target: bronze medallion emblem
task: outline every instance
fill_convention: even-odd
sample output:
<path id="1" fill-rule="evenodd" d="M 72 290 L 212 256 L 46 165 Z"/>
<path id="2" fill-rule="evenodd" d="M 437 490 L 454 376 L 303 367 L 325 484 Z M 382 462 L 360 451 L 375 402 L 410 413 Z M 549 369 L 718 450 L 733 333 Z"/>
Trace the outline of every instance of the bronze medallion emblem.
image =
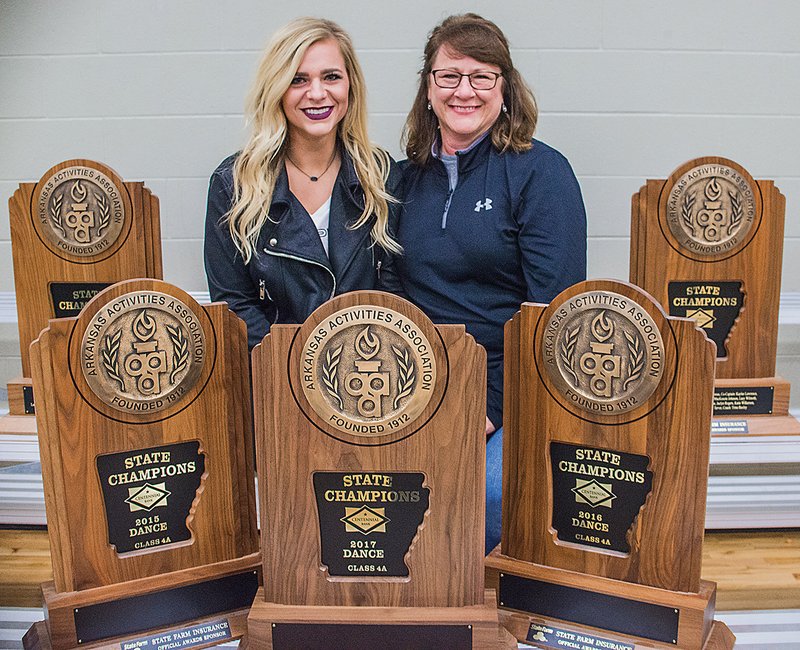
<path id="1" fill-rule="evenodd" d="M 554 309 L 544 331 L 542 343 L 542 355 L 547 374 L 554 385 L 571 404 L 591 413 L 615 414 L 631 410 L 643 404 L 657 388 L 664 372 L 664 345 L 660 331 L 647 311 L 628 297 L 607 291 L 591 291 L 576 295 Z"/>
<path id="2" fill-rule="evenodd" d="M 379 436 L 409 425 L 424 411 L 432 396 L 436 383 L 437 369 L 432 346 L 420 328 L 402 314 L 386 308 L 357 306 L 341 310 L 324 319 L 305 341 L 302 350 L 300 375 L 303 393 L 317 415 L 336 429 L 361 437 Z"/>
<path id="3" fill-rule="evenodd" d="M 121 235 L 127 217 L 122 194 L 124 190 L 110 177 L 98 169 L 85 166 L 71 166 L 57 171 L 42 180 L 34 197 L 34 224 L 43 242 L 58 254 L 66 253 L 73 256 L 88 258 L 97 256 L 109 250 Z"/>
<path id="4" fill-rule="evenodd" d="M 756 201 L 751 180 L 732 167 L 722 164 L 704 164 L 690 169 L 677 178 L 670 190 L 667 200 L 667 223 L 670 231 L 680 247 L 692 254 L 703 257 L 714 256 L 740 248 L 749 241 L 748 235 L 756 222 Z"/>
<path id="5" fill-rule="evenodd" d="M 118 410 L 130 413 L 155 412 L 163 410 L 175 404 L 196 382 L 201 372 L 206 354 L 205 334 L 197 315 L 177 298 L 158 292 L 139 291 L 123 295 L 103 306 L 92 318 L 83 336 L 81 362 L 84 377 L 93 392 L 105 403 Z"/>

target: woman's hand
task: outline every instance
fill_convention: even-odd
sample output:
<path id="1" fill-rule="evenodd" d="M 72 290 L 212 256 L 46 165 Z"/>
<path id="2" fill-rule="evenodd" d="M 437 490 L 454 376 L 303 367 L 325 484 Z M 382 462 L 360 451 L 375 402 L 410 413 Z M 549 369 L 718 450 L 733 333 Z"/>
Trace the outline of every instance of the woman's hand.
<path id="1" fill-rule="evenodd" d="M 486 417 L 485 433 L 487 437 L 491 434 L 495 432 L 496 428 L 488 417 Z"/>

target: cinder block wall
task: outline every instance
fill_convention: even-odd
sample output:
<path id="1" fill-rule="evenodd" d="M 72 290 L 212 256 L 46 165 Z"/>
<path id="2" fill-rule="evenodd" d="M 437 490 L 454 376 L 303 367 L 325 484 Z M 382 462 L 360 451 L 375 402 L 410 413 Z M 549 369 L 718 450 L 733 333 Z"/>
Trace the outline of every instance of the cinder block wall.
<path id="1" fill-rule="evenodd" d="M 571 161 L 582 185 L 589 219 L 589 268 L 591 277 L 628 277 L 630 198 L 647 178 L 664 178 L 683 161 L 701 155 L 723 155 L 741 163 L 757 178 L 773 178 L 788 199 L 782 292 L 800 292 L 800 40 L 797 36 L 800 4 L 789 0 L 755 3 L 744 0 L 633 2 L 620 0 L 528 1 L 454 3 L 442 0 L 344 2 L 241 0 L 225 3 L 214 0 L 2 0 L 0 8 L 0 292 L 14 291 L 6 201 L 20 181 L 36 181 L 51 165 L 74 156 L 105 161 L 127 180 L 142 180 L 160 197 L 165 279 L 191 291 L 203 291 L 202 236 L 207 178 L 218 162 L 241 145 L 245 133 L 241 108 L 262 48 L 274 30 L 297 15 L 324 15 L 341 23 L 353 36 L 368 80 L 373 138 L 400 158 L 399 136 L 412 97 L 426 34 L 444 15 L 471 9 L 495 21 L 509 37 L 516 62 L 535 91 L 541 111 L 538 137 L 561 150 Z M 797 344 L 791 336 L 781 356 L 795 369 Z M 0 371 L 13 365 L 13 353 L 0 361 Z"/>

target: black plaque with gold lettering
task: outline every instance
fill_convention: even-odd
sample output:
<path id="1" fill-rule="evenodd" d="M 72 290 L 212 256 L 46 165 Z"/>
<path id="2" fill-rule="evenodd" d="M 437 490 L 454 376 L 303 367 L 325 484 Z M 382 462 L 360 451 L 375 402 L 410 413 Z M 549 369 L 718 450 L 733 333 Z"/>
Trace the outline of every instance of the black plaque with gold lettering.
<path id="1" fill-rule="evenodd" d="M 714 416 L 770 415 L 773 413 L 774 395 L 775 391 L 774 386 L 751 386 L 753 387 L 715 388 L 714 399 Z"/>
<path id="2" fill-rule="evenodd" d="M 191 539 L 191 532 L 187 525 L 192 504 L 197 494 L 205 468 L 204 455 L 199 452 L 200 443 L 196 441 L 97 456 L 96 462 L 102 488 L 110 542 L 119 554 L 160 546 L 176 544 Z"/>
<path id="3" fill-rule="evenodd" d="M 669 315 L 695 319 L 698 325 L 717 346 L 717 358 L 723 358 L 727 356 L 725 344 L 731 333 L 732 328 L 742 309 L 744 298 L 741 281 L 673 281 L 668 284 Z"/>
<path id="4" fill-rule="evenodd" d="M 322 561 L 332 576 L 379 576 L 405 577 L 410 574 L 404 558 L 428 508 L 430 490 L 423 487 L 424 474 L 411 472 L 367 473 L 315 472 L 313 478 L 319 517 Z"/>
<path id="5" fill-rule="evenodd" d="M 553 482 L 553 499 L 552 520 L 558 539 L 564 542 L 622 553 L 631 551 L 626 536 L 652 487 L 653 472 L 647 470 L 649 460 L 647 456 L 551 441 L 550 453 Z"/>
<path id="6" fill-rule="evenodd" d="M 49 286 L 52 302 L 54 318 L 76 317 L 86 304 L 98 293 L 110 285 L 112 283 L 98 282 L 51 282 Z"/>

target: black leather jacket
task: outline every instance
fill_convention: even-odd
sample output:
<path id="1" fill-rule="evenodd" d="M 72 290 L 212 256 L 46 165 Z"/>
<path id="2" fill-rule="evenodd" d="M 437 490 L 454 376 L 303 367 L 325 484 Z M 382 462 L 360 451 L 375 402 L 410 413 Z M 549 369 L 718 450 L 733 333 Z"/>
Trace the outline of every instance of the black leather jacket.
<path id="1" fill-rule="evenodd" d="M 232 204 L 234 154 L 223 161 L 210 177 L 205 229 L 204 259 L 211 299 L 224 302 L 247 323 L 249 349 L 260 342 L 274 323 L 301 323 L 320 305 L 334 296 L 354 290 L 395 288 L 397 282 L 391 257 L 381 246 L 372 244 L 370 235 L 374 217 L 356 231 L 347 227 L 358 219 L 363 208 L 363 194 L 351 160 L 342 148 L 342 164 L 332 192 L 329 229 L 329 258 L 325 253 L 317 229 L 300 203 L 290 192 L 285 169 L 278 178 L 272 200 L 269 217 L 258 236 L 256 251 L 249 263 L 245 264 L 231 237 L 226 223 L 220 223 Z M 393 196 L 400 176 L 394 162 L 386 190 Z M 390 232 L 396 232 L 397 204 L 390 204 Z"/>

